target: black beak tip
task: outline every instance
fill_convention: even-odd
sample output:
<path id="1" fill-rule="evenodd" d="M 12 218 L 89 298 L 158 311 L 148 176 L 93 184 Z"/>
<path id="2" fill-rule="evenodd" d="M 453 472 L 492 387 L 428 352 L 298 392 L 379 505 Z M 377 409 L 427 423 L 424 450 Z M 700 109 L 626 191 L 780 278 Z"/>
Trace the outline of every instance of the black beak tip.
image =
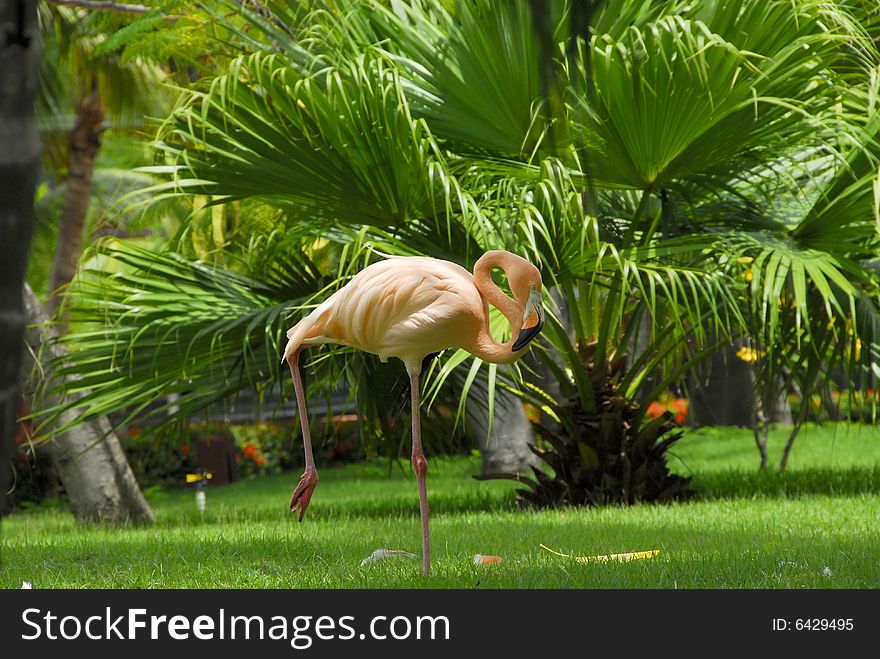
<path id="1" fill-rule="evenodd" d="M 539 334 L 543 326 L 543 320 L 533 327 L 521 330 L 520 333 L 512 347 L 512 351 L 516 352 L 522 349 Z"/>

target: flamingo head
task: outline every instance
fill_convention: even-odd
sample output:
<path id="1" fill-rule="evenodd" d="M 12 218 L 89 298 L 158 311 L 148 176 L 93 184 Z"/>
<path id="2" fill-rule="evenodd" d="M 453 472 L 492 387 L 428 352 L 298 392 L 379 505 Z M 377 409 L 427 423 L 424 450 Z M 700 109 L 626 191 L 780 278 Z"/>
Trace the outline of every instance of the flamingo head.
<path id="1" fill-rule="evenodd" d="M 539 271 L 529 263 L 525 273 L 525 276 L 520 288 L 518 281 L 511 283 L 518 301 L 525 299 L 522 324 L 520 331 L 512 347 L 513 353 L 524 349 L 542 330 L 544 323 L 544 313 L 542 299 L 542 283 Z"/>

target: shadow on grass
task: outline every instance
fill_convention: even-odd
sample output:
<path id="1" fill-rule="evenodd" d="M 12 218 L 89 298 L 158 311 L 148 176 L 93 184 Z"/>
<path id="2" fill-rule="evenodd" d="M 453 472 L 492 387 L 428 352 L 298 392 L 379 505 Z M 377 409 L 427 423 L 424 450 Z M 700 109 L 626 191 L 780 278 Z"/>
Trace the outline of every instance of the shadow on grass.
<path id="1" fill-rule="evenodd" d="M 400 492 L 373 497 L 361 495 L 353 495 L 349 498 L 336 495 L 321 498 L 317 491 L 302 523 L 307 524 L 312 519 L 327 521 L 343 521 L 351 519 L 368 519 L 381 520 L 419 516 L 418 494 L 415 488 L 401 488 Z M 241 505 L 245 502 L 209 502 L 207 512 L 202 514 L 195 510 L 195 506 L 190 504 L 163 507 L 156 521 L 161 526 L 225 524 L 270 521 L 278 522 L 295 515 L 288 510 L 289 494 L 273 497 L 271 505 L 264 500 L 257 506 Z M 440 492 L 433 496 L 429 494 L 431 517 L 443 515 L 460 515 L 509 511 L 515 509 L 512 494 L 504 498 L 468 492 L 463 496 L 457 496 L 453 493 Z M 395 484 L 395 490 L 401 484 Z"/>
<path id="2" fill-rule="evenodd" d="M 695 500 L 792 499 L 811 495 L 846 496 L 880 493 L 880 466 L 871 467 L 799 468 L 783 474 L 775 470 L 763 472 L 740 469 L 695 473 L 693 483 L 697 495 Z M 385 520 L 399 518 L 417 518 L 419 513 L 416 485 L 410 474 L 373 465 L 326 470 L 305 519 L 344 521 L 351 519 Z M 173 527 L 183 524 L 198 526 L 269 521 L 277 524 L 292 518 L 287 505 L 296 480 L 291 474 L 281 474 L 208 489 L 208 510 L 204 515 L 197 512 L 192 490 L 159 493 L 152 502 L 159 527 Z M 516 511 L 515 485 L 507 482 L 479 483 L 471 481 L 472 467 L 455 465 L 439 478 L 428 482 L 431 517 Z M 39 515 L 48 511 L 39 507 L 20 515 Z M 117 527 L 128 527 L 132 524 L 121 524 Z"/>
<path id="3" fill-rule="evenodd" d="M 809 495 L 828 495 L 839 496 L 880 493 L 880 467 L 853 467 L 848 469 L 834 468 L 806 468 L 783 473 L 775 470 L 762 472 L 748 472 L 741 470 L 733 470 L 696 474 L 693 483 L 700 499 L 771 497 L 788 498 Z"/>

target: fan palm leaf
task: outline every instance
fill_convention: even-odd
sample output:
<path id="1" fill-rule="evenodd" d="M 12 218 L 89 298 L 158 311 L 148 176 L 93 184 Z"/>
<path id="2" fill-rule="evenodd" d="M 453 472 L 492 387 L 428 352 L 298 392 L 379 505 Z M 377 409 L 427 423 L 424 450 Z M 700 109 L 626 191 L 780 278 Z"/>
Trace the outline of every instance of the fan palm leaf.
<path id="1" fill-rule="evenodd" d="M 856 138 L 853 127 L 838 119 L 832 110 L 846 87 L 828 80 L 828 66 L 839 35 L 822 30 L 818 14 L 795 19 L 787 13 L 781 21 L 757 22 L 748 9 L 734 16 L 727 29 L 732 32 L 755 28 L 741 46 L 724 38 L 703 22 L 679 16 L 666 16 L 642 26 L 631 26 L 622 36 L 596 35 L 589 47 L 590 81 L 585 81 L 587 46 L 581 43 L 576 89 L 591 88 L 592 98 L 585 93 L 574 94 L 571 111 L 574 122 L 597 148 L 588 153 L 597 185 L 657 189 L 688 179 L 729 177 L 775 157 L 793 144 L 803 144 L 827 138 L 838 131 Z M 782 3 L 749 3 L 749 7 L 773 5 L 780 15 Z"/>
<path id="2" fill-rule="evenodd" d="M 291 212 L 307 214 L 310 218 L 394 226 L 416 217 L 433 217 L 447 209 L 459 190 L 443 169 L 443 156 L 423 121 L 414 120 L 408 111 L 398 72 L 383 57 L 366 54 L 338 70 L 330 69 L 305 77 L 280 56 L 259 53 L 233 61 L 228 74 L 216 79 L 207 92 L 193 92 L 180 105 L 162 132 L 162 147 L 186 176 L 173 183 L 188 193 L 221 194 L 225 200 L 256 197 Z M 467 211 L 466 204 L 456 210 Z"/>

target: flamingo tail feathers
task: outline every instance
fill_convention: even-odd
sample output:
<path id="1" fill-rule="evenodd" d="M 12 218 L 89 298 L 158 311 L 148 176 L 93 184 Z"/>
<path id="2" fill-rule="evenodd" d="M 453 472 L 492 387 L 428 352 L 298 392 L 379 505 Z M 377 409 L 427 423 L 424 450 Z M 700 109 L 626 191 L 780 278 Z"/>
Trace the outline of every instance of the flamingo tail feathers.
<path id="1" fill-rule="evenodd" d="M 321 335 L 323 328 L 323 321 L 327 314 L 327 310 L 320 307 L 302 319 L 294 326 L 287 331 L 287 336 L 289 340 L 283 354 L 282 362 L 287 360 L 293 353 L 300 349 L 305 340 Z"/>

